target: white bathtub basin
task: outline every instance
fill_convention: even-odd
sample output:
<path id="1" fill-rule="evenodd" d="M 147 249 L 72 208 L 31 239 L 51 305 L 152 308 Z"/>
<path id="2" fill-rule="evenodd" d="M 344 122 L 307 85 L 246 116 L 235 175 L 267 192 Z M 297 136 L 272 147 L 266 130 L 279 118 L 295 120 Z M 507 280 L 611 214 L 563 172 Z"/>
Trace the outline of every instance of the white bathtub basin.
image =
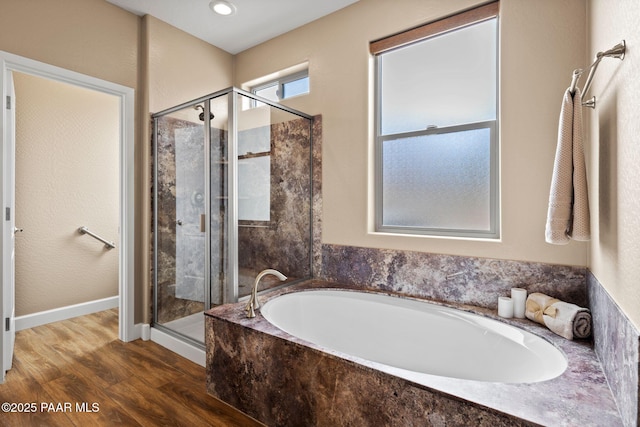
<path id="1" fill-rule="evenodd" d="M 262 315 L 271 323 L 287 333 L 315 344 L 353 356 L 412 372 L 453 378 L 493 382 L 520 383 L 545 381 L 559 376 L 567 368 L 567 360 L 559 350 L 544 339 L 526 331 L 489 318 L 434 304 L 379 294 L 334 290 L 313 290 L 286 294 L 268 301 L 261 309 Z"/>

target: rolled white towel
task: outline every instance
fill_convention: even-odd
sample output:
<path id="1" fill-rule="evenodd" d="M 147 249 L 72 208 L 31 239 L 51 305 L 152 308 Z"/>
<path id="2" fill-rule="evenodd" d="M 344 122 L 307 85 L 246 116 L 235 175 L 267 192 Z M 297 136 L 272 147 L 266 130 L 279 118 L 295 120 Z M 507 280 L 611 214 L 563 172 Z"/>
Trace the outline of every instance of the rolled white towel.
<path id="1" fill-rule="evenodd" d="M 564 302 L 541 293 L 532 293 L 527 297 L 525 316 L 529 319 L 546 326 L 553 332 L 570 340 L 575 338 L 582 339 L 587 338 L 591 335 L 592 321 L 590 310 L 573 304 Z"/>

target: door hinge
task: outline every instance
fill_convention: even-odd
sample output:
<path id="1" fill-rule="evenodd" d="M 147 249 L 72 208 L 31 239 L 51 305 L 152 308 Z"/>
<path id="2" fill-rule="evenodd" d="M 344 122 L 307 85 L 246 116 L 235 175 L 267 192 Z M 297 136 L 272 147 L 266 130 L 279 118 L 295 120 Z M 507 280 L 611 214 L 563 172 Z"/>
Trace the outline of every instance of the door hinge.
<path id="1" fill-rule="evenodd" d="M 7 95 L 6 98 L 6 109 L 11 109 L 11 96 Z"/>
<path id="2" fill-rule="evenodd" d="M 5 210 L 5 219 L 6 221 L 10 221 L 11 217 L 11 209 L 10 207 L 6 207 Z"/>
<path id="3" fill-rule="evenodd" d="M 10 318 L 6 318 L 5 321 L 5 330 L 6 332 L 10 331 L 11 321 L 10 323 Z"/>

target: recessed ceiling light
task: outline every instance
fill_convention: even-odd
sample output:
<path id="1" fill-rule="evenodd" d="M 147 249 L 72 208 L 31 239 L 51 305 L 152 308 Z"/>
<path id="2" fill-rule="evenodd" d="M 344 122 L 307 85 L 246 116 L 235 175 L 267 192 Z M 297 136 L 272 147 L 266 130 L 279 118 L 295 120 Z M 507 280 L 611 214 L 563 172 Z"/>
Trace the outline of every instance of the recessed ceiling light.
<path id="1" fill-rule="evenodd" d="M 220 15 L 226 16 L 233 15 L 236 11 L 236 6 L 231 3 L 227 1 L 223 0 L 215 0 L 210 2 L 209 6 L 214 12 Z"/>

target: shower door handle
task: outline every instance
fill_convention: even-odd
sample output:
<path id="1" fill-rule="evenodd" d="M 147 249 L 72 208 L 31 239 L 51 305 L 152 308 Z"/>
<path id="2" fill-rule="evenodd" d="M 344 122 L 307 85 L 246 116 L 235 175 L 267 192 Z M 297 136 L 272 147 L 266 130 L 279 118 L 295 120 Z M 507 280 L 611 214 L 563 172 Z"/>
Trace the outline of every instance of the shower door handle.
<path id="1" fill-rule="evenodd" d="M 201 214 L 200 217 L 200 232 L 206 232 L 206 214 Z"/>

